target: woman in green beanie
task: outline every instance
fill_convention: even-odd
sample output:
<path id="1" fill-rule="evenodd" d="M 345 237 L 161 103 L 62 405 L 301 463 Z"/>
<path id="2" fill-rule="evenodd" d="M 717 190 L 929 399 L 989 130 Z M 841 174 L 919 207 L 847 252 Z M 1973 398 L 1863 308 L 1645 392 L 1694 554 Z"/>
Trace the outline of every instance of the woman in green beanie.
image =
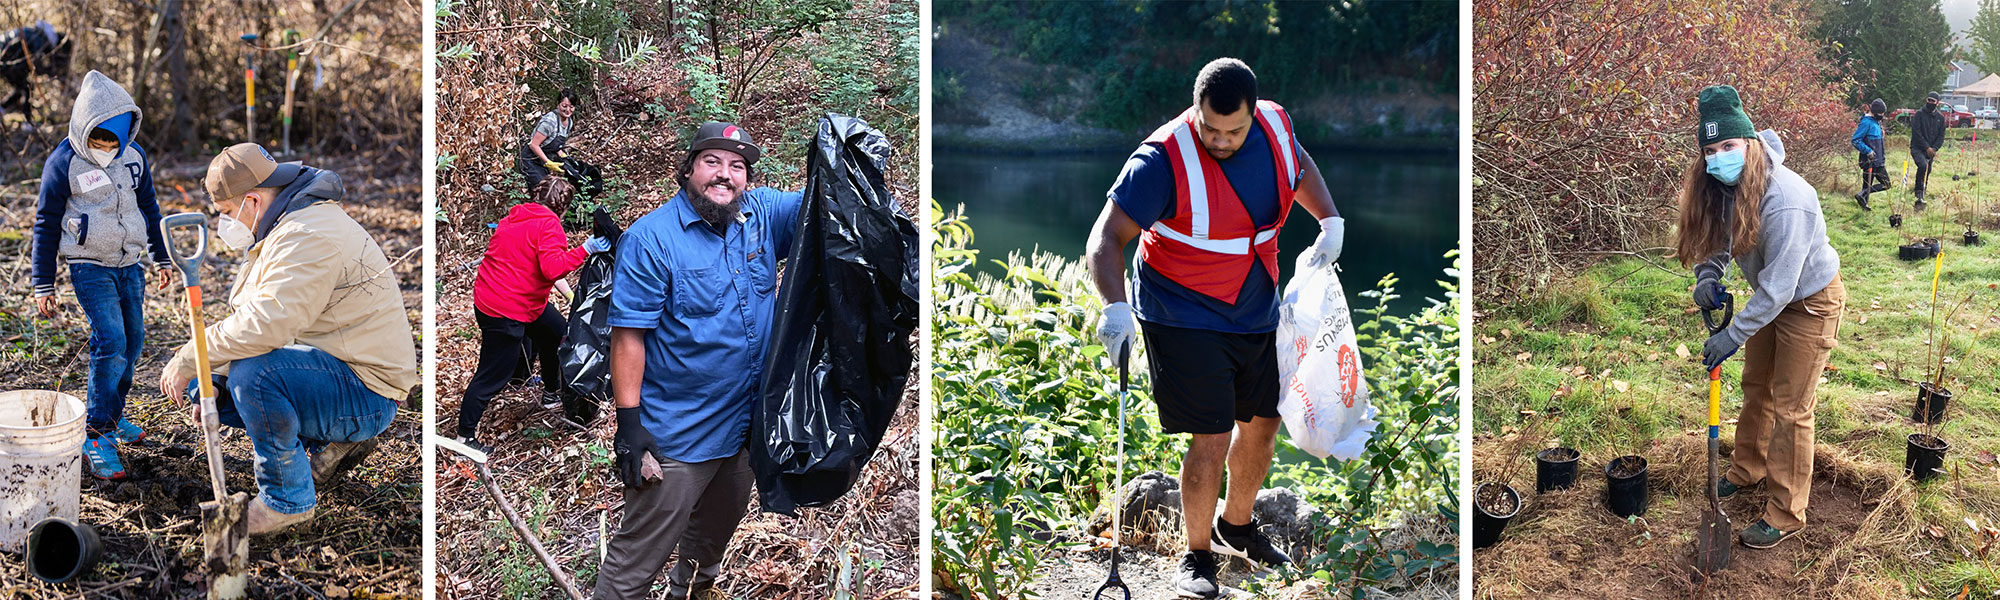
<path id="1" fill-rule="evenodd" d="M 1684 172 L 1675 255 L 1695 272 L 1694 301 L 1699 308 L 1714 310 L 1723 302 L 1725 272 L 1732 259 L 1755 294 L 1738 310 L 1730 324 L 1705 342 L 1701 360 L 1712 369 L 1742 348 L 1745 356 L 1741 377 L 1745 405 L 1737 425 L 1732 463 L 1718 494 L 1727 499 L 1739 490 L 1763 484 L 1767 494 L 1761 519 L 1739 534 L 1745 546 L 1771 548 L 1804 528 L 1812 475 L 1817 380 L 1835 343 L 1846 296 L 1839 274 L 1839 257 L 1829 243 L 1817 193 L 1804 179 L 1783 165 L 1784 148 L 1775 131 L 1755 131 L 1735 89 L 1724 84 L 1700 91 L 1697 136 L 1700 153 Z"/>

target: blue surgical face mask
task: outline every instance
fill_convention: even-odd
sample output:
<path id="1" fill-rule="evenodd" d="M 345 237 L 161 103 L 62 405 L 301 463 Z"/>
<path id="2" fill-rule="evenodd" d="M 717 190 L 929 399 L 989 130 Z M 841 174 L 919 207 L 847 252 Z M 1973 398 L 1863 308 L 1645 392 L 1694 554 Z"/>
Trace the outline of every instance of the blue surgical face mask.
<path id="1" fill-rule="evenodd" d="M 1706 172 L 1725 185 L 1733 186 L 1737 184 L 1740 179 L 1745 162 L 1745 154 L 1742 148 L 1720 152 L 1706 156 Z"/>

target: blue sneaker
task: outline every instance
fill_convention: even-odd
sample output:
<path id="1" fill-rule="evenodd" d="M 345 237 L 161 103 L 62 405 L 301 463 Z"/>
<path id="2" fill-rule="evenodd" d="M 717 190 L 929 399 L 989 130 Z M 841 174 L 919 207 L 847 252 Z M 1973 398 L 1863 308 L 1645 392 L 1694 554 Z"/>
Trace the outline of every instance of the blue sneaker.
<path id="1" fill-rule="evenodd" d="M 146 434 L 145 430 L 125 419 L 121 418 L 116 425 L 114 436 L 117 442 L 123 444 L 136 443 L 141 441 L 145 438 Z"/>
<path id="2" fill-rule="evenodd" d="M 117 451 L 117 442 L 115 436 L 94 436 L 87 439 L 82 448 L 88 471 L 93 477 L 106 480 L 125 480 L 127 474 Z"/>

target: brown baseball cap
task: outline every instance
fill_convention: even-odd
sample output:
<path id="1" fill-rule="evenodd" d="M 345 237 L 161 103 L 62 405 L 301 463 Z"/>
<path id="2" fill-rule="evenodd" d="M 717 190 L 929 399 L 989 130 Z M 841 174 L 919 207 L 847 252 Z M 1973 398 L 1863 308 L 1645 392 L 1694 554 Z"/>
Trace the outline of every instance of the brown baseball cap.
<path id="1" fill-rule="evenodd" d="M 691 145 L 690 154 L 697 154 L 704 149 L 721 149 L 737 153 L 744 158 L 748 166 L 754 166 L 761 154 L 761 148 L 754 143 L 747 131 L 732 123 L 720 122 L 708 122 L 699 128 Z"/>
<path id="2" fill-rule="evenodd" d="M 278 163 L 261 145 L 245 142 L 228 147 L 212 160 L 203 183 L 213 201 L 239 198 L 251 190 L 262 187 L 282 187 L 292 182 L 304 168 L 298 163 Z"/>

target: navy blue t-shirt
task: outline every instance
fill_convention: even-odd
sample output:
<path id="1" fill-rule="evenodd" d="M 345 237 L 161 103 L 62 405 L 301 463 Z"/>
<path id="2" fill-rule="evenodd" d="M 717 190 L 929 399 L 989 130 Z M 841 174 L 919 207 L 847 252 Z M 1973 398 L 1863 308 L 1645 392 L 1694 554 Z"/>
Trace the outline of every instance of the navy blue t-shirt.
<path id="1" fill-rule="evenodd" d="M 1135 276 L 1135 309 L 1140 320 L 1169 326 L 1234 333 L 1262 333 L 1276 330 L 1279 295 L 1272 277 L 1260 261 L 1254 261 L 1234 305 L 1200 293 L 1172 281 L 1140 261 Z M 1176 184 L 1168 153 L 1162 148 L 1143 143 L 1131 156 L 1107 196 L 1143 229 L 1176 214 Z M 1229 158 L 1218 162 L 1228 182 L 1236 192 L 1256 226 L 1261 229 L 1274 223 L 1280 215 L 1276 170 L 1268 136 L 1261 126 L 1252 126 L 1239 150 Z"/>

